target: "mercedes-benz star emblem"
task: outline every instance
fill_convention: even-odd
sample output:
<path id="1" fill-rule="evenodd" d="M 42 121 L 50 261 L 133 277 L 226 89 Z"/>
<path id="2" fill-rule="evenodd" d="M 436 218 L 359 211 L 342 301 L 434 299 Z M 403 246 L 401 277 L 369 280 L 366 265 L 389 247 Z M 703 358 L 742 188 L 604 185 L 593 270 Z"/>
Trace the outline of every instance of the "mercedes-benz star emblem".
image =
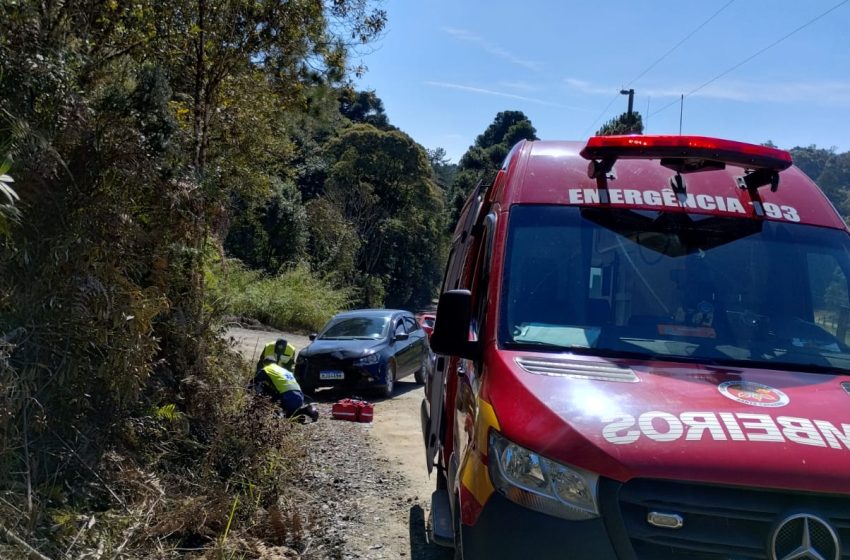
<path id="1" fill-rule="evenodd" d="M 840 546 L 838 537 L 834 529 L 824 520 L 816 516 L 808 514 L 796 514 L 784 519 L 773 532 L 770 545 L 770 559 L 775 560 L 839 560 L 840 554 Z"/>

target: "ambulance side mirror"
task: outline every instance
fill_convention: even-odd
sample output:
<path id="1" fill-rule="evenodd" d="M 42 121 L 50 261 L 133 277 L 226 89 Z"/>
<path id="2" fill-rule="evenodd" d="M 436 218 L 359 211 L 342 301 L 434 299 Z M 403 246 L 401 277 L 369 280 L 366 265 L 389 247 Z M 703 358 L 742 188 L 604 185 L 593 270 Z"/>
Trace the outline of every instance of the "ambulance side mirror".
<path id="1" fill-rule="evenodd" d="M 468 359 L 477 359 L 479 352 L 479 347 L 477 343 L 469 340 L 471 309 L 471 294 L 469 290 L 452 290 L 444 293 L 440 296 L 434 328 L 431 336 L 430 343 L 432 350 L 438 354 L 456 356 Z"/>

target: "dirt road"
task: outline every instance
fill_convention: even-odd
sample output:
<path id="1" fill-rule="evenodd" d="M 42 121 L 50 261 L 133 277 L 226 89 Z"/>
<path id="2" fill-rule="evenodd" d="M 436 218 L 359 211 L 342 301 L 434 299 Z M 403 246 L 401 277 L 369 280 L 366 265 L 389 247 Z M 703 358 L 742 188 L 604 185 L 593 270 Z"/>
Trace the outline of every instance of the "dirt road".
<path id="1" fill-rule="evenodd" d="M 419 406 L 424 395 L 422 386 L 415 383 L 411 377 L 398 382 L 392 399 L 369 398 L 375 405 L 374 421 L 371 425 L 330 420 L 330 403 L 343 395 L 321 390 L 316 394 L 323 414 L 319 424 L 309 427 L 316 453 L 311 457 L 315 466 L 313 477 L 322 500 L 333 503 L 339 523 L 335 527 L 342 542 L 343 558 L 442 560 L 452 558 L 452 551 L 425 542 L 425 525 L 430 507 L 430 496 L 434 486 L 426 471 L 419 415 Z M 309 343 L 307 336 L 230 327 L 228 334 L 245 357 L 253 362 L 258 358 L 264 345 L 282 336 L 299 350 Z M 357 509 L 354 513 L 345 512 L 349 508 Z"/>

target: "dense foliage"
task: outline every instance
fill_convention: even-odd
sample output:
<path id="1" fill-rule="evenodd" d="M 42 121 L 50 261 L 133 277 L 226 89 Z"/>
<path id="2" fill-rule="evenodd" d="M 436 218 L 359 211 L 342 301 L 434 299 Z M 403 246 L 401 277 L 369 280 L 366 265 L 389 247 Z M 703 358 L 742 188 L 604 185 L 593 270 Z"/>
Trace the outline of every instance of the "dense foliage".
<path id="1" fill-rule="evenodd" d="M 537 140 L 536 131 L 527 116 L 520 111 L 503 111 L 497 114 L 493 122 L 476 138 L 475 142 L 461 158 L 451 187 L 447 194 L 450 211 L 449 227 L 452 231 L 466 199 L 480 181 L 492 181 L 512 147 L 522 140 Z"/>
<path id="2" fill-rule="evenodd" d="M 805 147 L 795 147 L 790 150 L 794 164 L 814 180 L 832 202 L 840 213 L 846 220 L 850 219 L 850 152 L 836 153 L 836 149 L 822 149 L 813 145 Z"/>
<path id="3" fill-rule="evenodd" d="M 0 475 L 4 488 L 21 488 L 0 504 L 0 533 L 7 541 L 20 534 L 50 554 L 79 556 L 87 546 L 111 556 L 133 549 L 143 556 L 166 557 L 167 553 L 142 545 L 144 539 L 164 536 L 166 546 L 214 543 L 223 533 L 230 503 L 237 518 L 251 521 L 255 507 L 273 504 L 280 489 L 280 468 L 293 468 L 294 454 L 286 459 L 287 430 L 262 411 L 248 414 L 242 388 L 247 372 L 221 339 L 218 324 L 222 307 L 207 283 L 214 281 L 209 264 L 221 258 L 221 242 L 230 227 L 235 204 L 271 200 L 261 218 L 267 238 L 252 250 L 253 263 L 271 269 L 290 261 L 284 249 L 304 252 L 308 239 L 298 185 L 301 142 L 315 142 L 298 121 L 317 106 L 333 106 L 349 71 L 346 53 L 382 31 L 386 15 L 369 0 L 201 0 L 114 2 L 41 2 L 25 0 L 0 3 L 0 149 L 10 157 L 20 216 L 0 208 L 0 223 L 6 233 L 0 246 L 0 438 Z M 96 513 L 99 523 L 82 538 L 77 512 Z M 168 519 L 183 507 L 187 516 L 156 531 L 138 529 Z M 3 164 L 3 204 L 10 202 Z M 244 441 L 254 428 L 257 440 Z"/>
<path id="4" fill-rule="evenodd" d="M 596 133 L 596 135 L 606 136 L 611 135 L 636 134 L 641 134 L 644 128 L 641 116 L 639 112 L 634 111 L 630 113 L 626 112 L 606 122 Z"/>

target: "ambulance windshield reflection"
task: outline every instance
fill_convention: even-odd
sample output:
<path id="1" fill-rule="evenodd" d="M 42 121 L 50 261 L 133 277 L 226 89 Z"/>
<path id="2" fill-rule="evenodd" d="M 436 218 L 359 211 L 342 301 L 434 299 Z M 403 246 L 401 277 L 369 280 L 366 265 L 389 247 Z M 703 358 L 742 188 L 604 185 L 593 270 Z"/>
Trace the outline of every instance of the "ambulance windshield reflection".
<path id="1" fill-rule="evenodd" d="M 677 360 L 814 371 L 850 370 L 850 351 L 848 347 L 850 244 L 844 231 L 793 223 L 710 216 L 606 209 L 588 210 L 565 206 L 519 205 L 511 210 L 499 326 L 500 343 L 506 347 L 632 357 L 663 357 Z"/>

